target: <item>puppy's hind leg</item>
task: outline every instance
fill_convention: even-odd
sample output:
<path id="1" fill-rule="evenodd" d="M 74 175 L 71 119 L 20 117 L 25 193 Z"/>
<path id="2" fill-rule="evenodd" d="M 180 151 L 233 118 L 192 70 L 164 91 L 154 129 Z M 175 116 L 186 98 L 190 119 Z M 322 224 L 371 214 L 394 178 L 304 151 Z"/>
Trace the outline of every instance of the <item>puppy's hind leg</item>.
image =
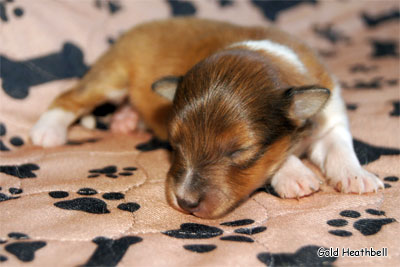
<path id="1" fill-rule="evenodd" d="M 333 90 L 331 97 L 325 108 L 321 113 L 317 119 L 320 128 L 316 132 L 316 139 L 310 147 L 308 153 L 309 157 L 313 163 L 317 165 L 326 176 L 330 184 L 340 191 L 346 193 L 355 193 L 374 192 L 384 187 L 383 182 L 378 179 L 375 175 L 362 168 L 356 155 L 353 146 L 352 137 L 349 130 L 348 121 L 343 101 L 340 96 L 340 87 L 336 86 Z"/>
<path id="2" fill-rule="evenodd" d="M 128 79 L 126 71 L 121 63 L 118 63 L 113 57 L 112 53 L 108 53 L 99 60 L 75 87 L 56 98 L 46 112 L 42 114 L 38 121 L 31 130 L 30 134 L 33 144 L 46 147 L 61 145 L 67 141 L 67 129 L 76 119 L 92 110 L 97 106 L 105 102 L 110 101 L 118 102 L 123 100 L 127 94 Z"/>
<path id="3" fill-rule="evenodd" d="M 112 120 L 111 123 L 111 127 L 110 127 L 113 132 L 118 133 L 127 134 L 137 129 L 139 124 L 139 115 L 137 111 L 131 106 L 133 105 L 127 105 L 123 106 L 113 114 Z"/>

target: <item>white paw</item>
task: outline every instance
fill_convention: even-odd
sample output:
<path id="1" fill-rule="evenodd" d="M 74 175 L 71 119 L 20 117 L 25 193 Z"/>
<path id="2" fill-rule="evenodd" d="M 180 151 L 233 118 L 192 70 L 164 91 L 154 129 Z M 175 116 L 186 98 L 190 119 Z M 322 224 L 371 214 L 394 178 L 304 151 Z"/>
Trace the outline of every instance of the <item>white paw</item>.
<path id="1" fill-rule="evenodd" d="M 62 145 L 66 142 L 67 138 L 67 128 L 61 125 L 51 125 L 38 122 L 32 129 L 30 134 L 32 142 L 35 145 L 46 147 L 51 147 L 55 146 Z"/>
<path id="2" fill-rule="evenodd" d="M 382 181 L 377 177 L 373 174 L 363 169 L 361 166 L 359 167 L 350 168 L 346 166 L 339 172 L 334 172 L 337 174 L 328 174 L 328 179 L 330 184 L 337 190 L 344 193 L 359 193 L 376 192 L 379 188 L 383 189 L 384 185 Z"/>
<path id="3" fill-rule="evenodd" d="M 41 116 L 39 120 L 34 126 L 31 130 L 30 135 L 32 143 L 35 145 L 46 147 L 51 147 L 61 145 L 66 143 L 67 139 L 67 129 L 69 124 L 74 120 L 75 116 L 71 112 L 67 112 L 60 109 L 54 109 L 46 112 Z"/>
<path id="4" fill-rule="evenodd" d="M 138 127 L 139 117 L 138 113 L 131 107 L 129 106 L 125 106 L 119 110 L 113 115 L 111 125 L 111 129 L 113 132 L 126 134 L 134 131 Z"/>
<path id="5" fill-rule="evenodd" d="M 294 156 L 290 156 L 284 164 L 273 177 L 271 183 L 277 193 L 283 198 L 297 198 L 309 195 L 319 190 L 321 182 L 320 181 L 311 170 L 302 163 L 301 160 Z"/>

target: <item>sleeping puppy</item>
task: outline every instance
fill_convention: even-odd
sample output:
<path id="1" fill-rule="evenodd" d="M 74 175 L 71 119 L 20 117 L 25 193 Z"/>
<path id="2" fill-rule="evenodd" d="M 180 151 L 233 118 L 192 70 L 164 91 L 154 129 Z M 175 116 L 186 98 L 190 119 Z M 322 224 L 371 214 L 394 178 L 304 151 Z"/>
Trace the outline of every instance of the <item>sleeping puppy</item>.
<path id="1" fill-rule="evenodd" d="M 374 192 L 383 187 L 383 183 L 375 176 L 362 168 L 354 152 L 344 105 L 340 95 L 340 86 L 310 48 L 296 38 L 271 27 L 244 27 L 221 22 L 190 18 L 178 18 L 139 25 L 121 37 L 117 43 L 93 65 L 91 69 L 75 87 L 58 97 L 41 117 L 31 131 L 31 138 L 34 144 L 44 146 L 63 145 L 66 141 L 67 129 L 75 120 L 105 101 L 122 101 L 126 96 L 146 125 L 160 138 L 169 141 L 173 147 L 172 164 L 166 179 L 166 194 L 169 204 L 180 211 L 204 218 L 216 218 L 224 215 L 239 205 L 255 190 L 269 182 L 282 198 L 296 198 L 308 195 L 319 190 L 320 183 L 313 172 L 302 163 L 298 156 L 306 154 L 313 163 L 320 168 L 332 186 L 343 193 L 357 193 Z M 125 110 L 117 116 L 115 126 L 136 117 Z M 130 122 L 129 127 L 119 126 L 113 128 L 132 129 L 135 123 Z"/>

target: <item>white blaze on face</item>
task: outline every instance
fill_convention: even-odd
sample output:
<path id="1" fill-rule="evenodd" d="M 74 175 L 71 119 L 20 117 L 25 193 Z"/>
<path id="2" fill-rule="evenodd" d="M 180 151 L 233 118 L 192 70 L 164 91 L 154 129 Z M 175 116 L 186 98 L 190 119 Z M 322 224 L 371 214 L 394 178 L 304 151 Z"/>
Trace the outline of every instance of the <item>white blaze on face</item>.
<path id="1" fill-rule="evenodd" d="M 230 47 L 244 46 L 252 50 L 261 50 L 265 51 L 286 61 L 294 66 L 302 73 L 306 73 L 307 69 L 306 68 L 298 56 L 292 49 L 284 45 L 267 40 L 249 40 L 232 44 Z"/>
<path id="2" fill-rule="evenodd" d="M 178 197 L 179 197 L 183 199 L 185 198 L 186 193 L 192 182 L 193 176 L 193 170 L 192 168 L 188 168 L 184 176 L 182 183 L 181 183 L 177 186 L 177 190 L 176 192 Z"/>

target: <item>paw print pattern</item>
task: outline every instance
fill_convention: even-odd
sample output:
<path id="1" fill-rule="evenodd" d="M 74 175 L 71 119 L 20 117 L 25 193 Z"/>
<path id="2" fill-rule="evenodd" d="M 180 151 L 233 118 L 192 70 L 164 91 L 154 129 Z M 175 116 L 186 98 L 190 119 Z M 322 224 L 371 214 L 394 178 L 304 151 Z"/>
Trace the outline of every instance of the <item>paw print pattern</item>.
<path id="1" fill-rule="evenodd" d="M 22 193 L 23 191 L 22 189 L 13 187 L 9 188 L 8 192 L 12 195 L 7 195 L 1 192 L 2 191 L 2 187 L 0 187 L 0 202 L 9 200 L 16 199 L 20 198 L 20 196 L 16 196 Z"/>
<path id="2" fill-rule="evenodd" d="M 373 235 L 379 232 L 384 225 L 397 221 L 393 218 L 382 218 L 378 219 L 372 218 L 373 219 L 368 218 L 366 219 L 359 219 L 353 223 L 353 228 L 357 230 L 365 236 Z M 345 219 L 333 219 L 327 221 L 327 225 L 334 227 L 343 227 L 347 226 L 349 222 Z M 347 218 L 353 218 L 353 219 L 361 217 L 361 213 L 357 211 L 351 210 L 345 210 L 339 213 L 341 216 Z M 330 230 L 329 233 L 336 236 L 345 237 L 351 236 L 354 234 L 351 232 L 346 230 L 342 230 Z M 385 216 L 385 212 L 383 211 L 372 209 L 367 209 L 366 212 L 371 215 L 378 216 Z"/>
<path id="3" fill-rule="evenodd" d="M 0 172 L 10 175 L 14 176 L 21 179 L 28 178 L 35 178 L 38 176 L 33 172 L 40 169 L 40 168 L 37 164 L 31 163 L 26 163 L 28 164 L 14 165 L 1 165 L 0 168 Z"/>
<path id="4" fill-rule="evenodd" d="M 180 225 L 180 229 L 169 230 L 162 233 L 168 236 L 181 239 L 208 239 L 223 235 L 224 231 L 217 227 L 209 226 L 201 224 L 193 223 L 185 223 Z M 245 228 L 240 228 L 235 230 L 234 232 L 241 235 L 229 235 L 220 237 L 220 240 L 225 241 L 242 242 L 253 243 L 255 240 L 245 235 L 252 235 L 263 232 L 268 228 L 262 226 L 261 227 Z M 216 249 L 218 247 L 213 244 L 189 244 L 182 247 L 185 249 L 194 252 L 199 253 L 203 253 L 210 252 Z M 248 225 L 254 223 L 254 220 L 248 219 L 234 221 L 221 223 L 222 226 L 233 227 Z"/>
<path id="5" fill-rule="evenodd" d="M 109 178 L 117 178 L 120 176 L 130 176 L 134 174 L 133 172 L 137 170 L 137 168 L 135 167 L 124 167 L 121 172 L 118 172 L 117 167 L 114 165 L 110 165 L 112 166 L 107 166 L 103 168 L 99 169 L 95 169 L 89 170 L 89 173 L 88 178 L 97 178 L 101 175 L 104 175 Z"/>
<path id="6" fill-rule="evenodd" d="M 7 133 L 7 130 L 5 124 L 1 123 L 0 124 L 0 151 L 7 152 L 5 151 L 10 151 L 10 148 L 2 141 L 6 141 L 4 139 Z M 18 136 L 12 136 L 9 140 L 9 142 L 12 146 L 17 147 L 24 145 L 24 142 L 22 138 Z"/>
<path id="7" fill-rule="evenodd" d="M 383 180 L 386 182 L 395 183 L 393 182 L 398 182 L 399 180 L 399 178 L 395 176 L 387 176 L 389 177 L 385 177 Z M 385 188 L 390 188 L 391 186 L 391 184 L 385 183 L 384 184 Z"/>
<path id="8" fill-rule="evenodd" d="M 42 241 L 29 241 L 30 237 L 26 234 L 17 232 L 12 232 L 8 234 L 9 239 L 18 240 L 20 241 L 7 244 L 9 240 L 0 240 L 0 244 L 6 244 L 4 247 L 5 251 L 15 256 L 21 261 L 26 262 L 30 262 L 34 260 L 36 251 L 46 246 L 46 242 Z M 4 262 L 8 260 L 8 257 L 0 254 L 0 262 Z"/>
<path id="9" fill-rule="evenodd" d="M 107 206 L 106 202 L 98 198 L 90 197 L 81 197 L 73 199 L 61 201 L 54 203 L 56 207 L 67 210 L 74 210 L 81 211 L 94 214 L 105 214 L 110 213 Z M 124 211 L 133 212 L 137 211 L 140 207 L 139 203 L 131 202 L 118 204 L 117 208 Z M 125 195 L 121 193 L 117 192 L 111 192 L 102 194 L 102 198 L 106 200 L 119 200 L 124 199 Z M 69 193 L 65 191 L 49 191 L 49 196 L 56 199 L 60 199 L 68 197 Z M 91 188 L 82 188 L 77 191 L 77 195 L 89 196 L 98 194 L 96 190 Z"/>
<path id="10" fill-rule="evenodd" d="M 0 18 L 3 23 L 4 21 L 4 23 L 9 21 L 9 17 L 10 13 L 7 12 L 7 10 L 9 6 L 9 4 L 13 2 L 13 0 L 6 0 L 1 2 L 0 3 Z M 20 7 L 17 6 L 12 8 L 12 12 L 13 16 L 18 17 L 22 17 L 24 14 L 24 10 Z"/>

